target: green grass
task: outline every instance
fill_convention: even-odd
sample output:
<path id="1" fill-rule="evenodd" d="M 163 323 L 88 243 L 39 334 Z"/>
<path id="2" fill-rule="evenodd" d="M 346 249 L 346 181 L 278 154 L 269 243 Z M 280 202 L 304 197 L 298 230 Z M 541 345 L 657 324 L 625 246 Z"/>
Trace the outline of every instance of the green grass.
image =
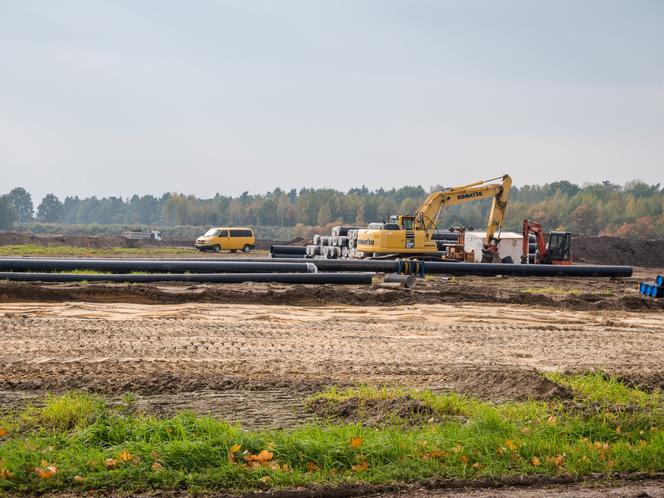
<path id="1" fill-rule="evenodd" d="M 39 245 L 26 244 L 24 245 L 10 245 L 0 246 L 0 255 L 7 256 L 64 256 L 81 257 L 104 256 L 146 256 L 155 255 L 159 256 L 166 255 L 188 255 L 199 254 L 192 248 L 162 247 L 145 247 L 131 248 L 119 247 L 97 248 L 56 245 L 43 246 Z"/>
<path id="2" fill-rule="evenodd" d="M 609 291 L 590 291 L 582 289 L 565 289 L 548 286 L 550 287 L 532 288 L 527 288 L 522 291 L 526 293 L 551 295 L 558 296 L 567 296 L 572 295 L 576 296 L 580 295 L 584 295 L 613 296 L 614 294 Z"/>
<path id="3" fill-rule="evenodd" d="M 44 405 L 3 416 L 0 425 L 7 432 L 0 440 L 0 491 L 34 493 L 69 489 L 134 492 L 155 490 L 240 491 L 319 484 L 415 482 L 434 477 L 475 478 L 541 474 L 547 475 L 647 471 L 664 471 L 664 411 L 661 393 L 649 393 L 630 388 L 616 380 L 595 374 L 573 377 L 550 375 L 553 379 L 572 388 L 576 396 L 571 403 L 530 401 L 495 405 L 459 395 L 384 388 L 331 389 L 312 397 L 340 403 L 353 397 L 363 400 L 398 399 L 406 395 L 421 401 L 439 415 L 463 415 L 443 422 L 407 426 L 396 424 L 368 428 L 360 423 L 324 422 L 306 424 L 294 429 L 248 431 L 222 421 L 187 413 L 163 419 L 133 414 L 129 397 L 126 406 L 112 407 L 98 397 L 77 393 L 48 397 Z M 258 455 L 265 449 L 266 461 L 246 465 L 248 455 Z"/>
<path id="4" fill-rule="evenodd" d="M 40 256 L 49 257 L 116 257 L 123 256 L 146 257 L 189 256 L 196 257 L 202 255 L 195 248 L 177 247 L 139 247 L 135 248 L 117 247 L 94 248 L 73 246 L 55 245 L 44 246 L 28 244 L 22 245 L 8 245 L 0 246 L 0 256 L 31 256 L 36 257 Z M 251 254 L 255 256 L 266 256 L 267 250 L 254 250 Z M 224 251 L 218 257 L 227 257 L 230 252 Z"/>

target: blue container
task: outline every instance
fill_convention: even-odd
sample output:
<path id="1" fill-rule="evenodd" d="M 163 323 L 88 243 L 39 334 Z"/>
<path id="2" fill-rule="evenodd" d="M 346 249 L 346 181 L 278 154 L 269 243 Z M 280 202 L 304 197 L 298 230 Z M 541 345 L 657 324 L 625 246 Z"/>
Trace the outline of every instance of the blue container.
<path id="1" fill-rule="evenodd" d="M 664 286 L 650 286 L 650 295 L 651 297 L 660 298 L 664 297 Z"/>
<path id="2" fill-rule="evenodd" d="M 646 284 L 647 286 L 647 284 L 643 282 L 640 282 L 639 287 L 639 291 L 641 294 L 645 294 Z"/>
<path id="3" fill-rule="evenodd" d="M 662 287 L 660 286 L 664 286 L 664 275 L 658 275 L 656 278 L 656 285 Z"/>

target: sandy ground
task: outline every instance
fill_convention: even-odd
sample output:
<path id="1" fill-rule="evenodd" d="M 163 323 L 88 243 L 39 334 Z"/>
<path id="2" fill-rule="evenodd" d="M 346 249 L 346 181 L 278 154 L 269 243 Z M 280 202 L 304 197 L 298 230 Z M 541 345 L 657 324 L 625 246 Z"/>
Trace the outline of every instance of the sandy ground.
<path id="1" fill-rule="evenodd" d="M 239 421 L 249 426 L 288 426 L 302 420 L 304 397 L 327 384 L 387 383 L 440 390 L 453 389 L 493 400 L 556 397 L 556 385 L 543 379 L 536 371 L 583 372 L 599 368 L 647 387 L 664 387 L 664 323 L 661 312 L 569 311 L 518 305 L 441 304 L 404 306 L 285 306 L 192 304 L 158 305 L 95 303 L 27 303 L 0 303 L 0 407 L 14 407 L 47 391 L 82 389 L 118 396 L 129 391 L 140 394 L 139 405 L 148 410 L 167 414 L 185 407 Z"/>
<path id="2" fill-rule="evenodd" d="M 511 486 L 501 488 L 487 489 L 427 490 L 416 490 L 410 489 L 401 493 L 391 493 L 372 495 L 373 498 L 401 498 L 405 497 L 422 498 L 504 498 L 512 497 L 521 498 L 555 497 L 568 498 L 624 498 L 628 497 L 639 498 L 657 498 L 664 497 L 664 480 L 646 480 L 634 482 L 619 481 L 611 483 L 602 483 L 592 482 L 564 485 L 515 487 Z"/>

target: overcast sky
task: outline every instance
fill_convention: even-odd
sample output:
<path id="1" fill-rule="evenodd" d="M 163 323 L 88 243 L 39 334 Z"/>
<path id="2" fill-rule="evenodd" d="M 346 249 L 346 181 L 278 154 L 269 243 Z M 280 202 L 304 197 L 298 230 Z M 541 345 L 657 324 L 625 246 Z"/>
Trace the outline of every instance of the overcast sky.
<path id="1" fill-rule="evenodd" d="M 664 1 L 660 0 L 522 0 L 319 0 L 203 0 L 191 1 L 0 0 L 0 164 L 3 192 L 21 184 L 38 199 L 48 192 L 64 195 L 122 195 L 176 191 L 200 195 L 258 193 L 275 188 L 330 187 L 345 190 L 355 186 L 452 185 L 509 173 L 517 185 L 566 179 L 576 182 L 643 180 L 664 183 Z"/>

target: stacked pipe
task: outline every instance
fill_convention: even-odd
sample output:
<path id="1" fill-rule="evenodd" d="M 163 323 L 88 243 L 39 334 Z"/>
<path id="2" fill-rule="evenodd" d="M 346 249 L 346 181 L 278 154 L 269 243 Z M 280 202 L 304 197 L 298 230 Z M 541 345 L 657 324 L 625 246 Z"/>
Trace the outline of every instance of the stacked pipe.
<path id="1" fill-rule="evenodd" d="M 334 259 L 352 257 L 356 245 L 357 233 L 360 227 L 344 226 L 336 226 L 332 228 L 331 235 L 327 236 L 318 234 L 314 235 L 311 245 L 306 246 L 305 251 L 306 257 L 311 258 Z"/>
<path id="2" fill-rule="evenodd" d="M 304 246 L 273 245 L 270 245 L 270 258 L 293 259 L 300 259 L 306 257 L 306 247 Z"/>
<path id="3" fill-rule="evenodd" d="M 363 227 L 341 226 L 336 226 L 332 228 L 330 236 L 316 234 L 313 238 L 312 243 L 305 248 L 306 257 L 311 258 L 333 259 L 344 258 L 352 258 L 356 256 L 356 252 L 358 232 Z M 457 243 L 459 235 L 457 233 L 449 231 L 440 231 L 433 234 L 432 239 L 436 241 L 439 251 L 444 252 L 449 244 L 453 244 Z"/>
<path id="4" fill-rule="evenodd" d="M 640 282 L 639 287 L 639 292 L 644 295 L 650 297 L 656 298 L 660 298 L 664 297 L 664 275 L 657 275 L 655 283 Z"/>

